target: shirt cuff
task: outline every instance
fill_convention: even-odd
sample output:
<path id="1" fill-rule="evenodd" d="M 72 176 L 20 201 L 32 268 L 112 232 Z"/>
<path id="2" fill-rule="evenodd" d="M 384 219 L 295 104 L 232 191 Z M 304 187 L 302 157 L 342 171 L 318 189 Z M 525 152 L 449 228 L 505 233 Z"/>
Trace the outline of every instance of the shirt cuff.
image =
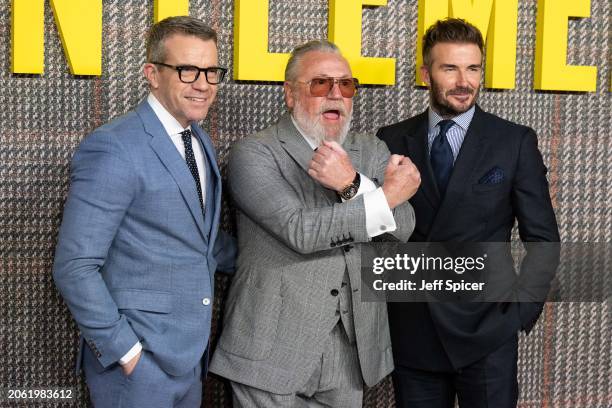
<path id="1" fill-rule="evenodd" d="M 124 356 L 119 359 L 119 364 L 121 365 L 125 365 L 131 361 L 136 355 L 142 351 L 142 346 L 140 342 L 137 342 Z"/>
<path id="2" fill-rule="evenodd" d="M 363 194 L 366 219 L 366 230 L 369 237 L 372 238 L 382 234 L 395 231 L 397 228 L 394 218 L 381 186 L 373 191 L 369 191 Z"/>
<path id="3" fill-rule="evenodd" d="M 378 188 L 374 182 L 364 175 L 360 173 L 360 186 L 355 197 L 356 197 L 365 193 L 374 191 Z"/>

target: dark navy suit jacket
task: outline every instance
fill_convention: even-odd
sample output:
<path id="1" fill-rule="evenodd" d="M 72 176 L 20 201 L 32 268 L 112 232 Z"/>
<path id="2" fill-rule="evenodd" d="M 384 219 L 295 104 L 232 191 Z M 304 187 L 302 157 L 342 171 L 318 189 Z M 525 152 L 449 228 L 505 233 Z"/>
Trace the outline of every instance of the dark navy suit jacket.
<path id="1" fill-rule="evenodd" d="M 422 184 L 410 201 L 415 211 L 416 225 L 410 240 L 416 242 L 510 242 L 513 225 L 518 221 L 519 235 L 523 242 L 559 241 L 558 229 L 549 194 L 546 169 L 537 146 L 537 137 L 532 129 L 505 120 L 483 111 L 477 105 L 475 113 L 455 163 L 445 197 L 440 198 L 430 164 L 427 147 L 428 111 L 409 119 L 380 129 L 377 135 L 386 142 L 391 152 L 408 156 L 421 171 Z M 543 302 L 501 304 L 500 303 L 390 303 L 388 307 L 394 358 L 398 365 L 435 371 L 444 371 L 462 367 L 478 360 L 497 348 L 520 330 L 530 331 L 541 313 Z M 527 268 L 539 255 L 529 250 L 523 265 Z M 556 268 L 557 258 L 553 252 L 548 273 L 548 280 Z"/>

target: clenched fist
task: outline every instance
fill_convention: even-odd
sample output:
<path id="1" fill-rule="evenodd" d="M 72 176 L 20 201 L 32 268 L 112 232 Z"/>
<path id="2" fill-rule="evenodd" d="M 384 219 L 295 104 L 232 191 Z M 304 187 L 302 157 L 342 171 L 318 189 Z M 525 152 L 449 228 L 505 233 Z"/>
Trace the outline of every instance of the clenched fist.
<path id="1" fill-rule="evenodd" d="M 315 180 L 325 187 L 339 192 L 352 182 L 355 177 L 356 173 L 349 156 L 343 148 L 336 142 L 323 141 L 323 143 L 318 147 L 309 164 L 308 174 Z"/>
<path id="2" fill-rule="evenodd" d="M 385 176 L 382 188 L 390 208 L 392 209 L 411 198 L 416 193 L 421 181 L 420 173 L 416 167 L 408 157 L 393 154 L 390 158 L 387 166 L 385 170 Z"/>

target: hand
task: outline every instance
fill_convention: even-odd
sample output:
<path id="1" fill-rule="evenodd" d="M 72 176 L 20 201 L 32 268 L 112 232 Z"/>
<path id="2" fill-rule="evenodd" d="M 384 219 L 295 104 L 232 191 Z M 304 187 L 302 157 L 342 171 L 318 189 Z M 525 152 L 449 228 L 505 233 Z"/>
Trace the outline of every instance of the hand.
<path id="1" fill-rule="evenodd" d="M 409 158 L 399 155 L 391 155 L 385 173 L 384 183 L 382 187 L 384 193 L 390 208 L 392 209 L 411 198 L 416 192 L 420 184 L 421 180 L 419 171 Z"/>
<path id="2" fill-rule="evenodd" d="M 352 182 L 356 175 L 356 171 L 352 164 L 349 156 L 337 142 L 333 142 L 323 141 L 314 154 L 309 165 L 308 174 L 316 181 L 325 187 L 339 192 Z"/>
<path id="3" fill-rule="evenodd" d="M 125 376 L 130 376 L 138 363 L 142 353 L 142 351 L 139 352 L 139 353 L 128 362 L 124 365 L 121 365 L 121 367 Z"/>

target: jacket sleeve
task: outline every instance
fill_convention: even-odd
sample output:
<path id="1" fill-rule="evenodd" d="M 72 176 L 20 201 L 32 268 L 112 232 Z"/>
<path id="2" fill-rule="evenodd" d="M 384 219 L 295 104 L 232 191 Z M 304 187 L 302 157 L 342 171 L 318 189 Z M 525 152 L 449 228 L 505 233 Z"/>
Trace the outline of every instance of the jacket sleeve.
<path id="1" fill-rule="evenodd" d="M 532 129 L 528 129 L 522 136 L 516 175 L 513 181 L 512 196 L 512 202 L 518 223 L 519 234 L 521 239 L 525 244 L 526 254 L 521 265 L 517 290 L 518 301 L 521 302 L 520 313 L 523 329 L 529 331 L 535 323 L 541 312 L 543 303 L 550 288 L 550 284 L 559 262 L 559 236 L 557 224 L 550 198 L 546 175 L 547 171 L 537 146 L 537 138 L 535 133 Z"/>
<path id="2" fill-rule="evenodd" d="M 79 327 L 82 335 L 104 367 L 117 361 L 139 341 L 125 317 L 121 315 L 100 273 L 118 228 L 133 198 L 137 185 L 129 158 L 120 148 L 109 132 L 97 131 L 85 138 L 74 155 L 71 170 L 71 186 L 65 206 L 63 219 L 58 238 L 53 269 L 53 276 L 56 284 Z"/>
<path id="3" fill-rule="evenodd" d="M 397 240 L 401 242 L 407 242 L 409 239 L 415 227 L 415 217 L 413 208 L 409 201 L 407 201 L 392 210 L 393 215 L 398 229 L 388 234 L 391 235 Z M 375 177 L 381 186 L 384 184 L 384 174 L 391 154 L 385 143 L 377 138 L 373 138 L 375 141 L 376 155 L 373 156 L 376 158 L 375 169 L 376 167 L 376 173 Z"/>
<path id="4" fill-rule="evenodd" d="M 238 209 L 253 220 L 269 233 L 297 252 L 304 254 L 331 249 L 347 244 L 369 241 L 366 229 L 363 197 L 317 208 L 308 208 L 300 198 L 301 186 L 292 186 L 284 176 L 270 147 L 259 141 L 247 138 L 235 146 L 231 153 L 228 166 L 229 174 L 229 191 Z M 300 168 L 295 171 L 304 171 Z"/>

